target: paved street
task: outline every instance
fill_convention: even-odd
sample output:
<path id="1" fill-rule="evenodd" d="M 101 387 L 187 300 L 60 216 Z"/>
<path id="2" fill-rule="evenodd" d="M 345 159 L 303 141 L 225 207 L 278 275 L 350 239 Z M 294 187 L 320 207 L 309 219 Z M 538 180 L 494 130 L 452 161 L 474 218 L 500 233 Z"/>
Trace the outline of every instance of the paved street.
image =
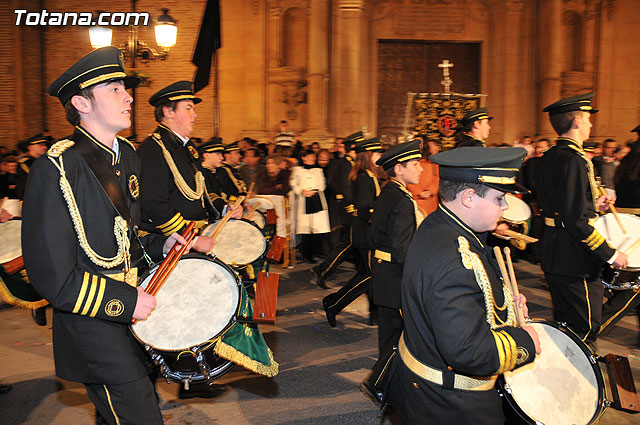
<path id="1" fill-rule="evenodd" d="M 311 282 L 308 264 L 301 264 L 293 270 L 272 269 L 281 274 L 276 326 L 260 326 L 280 366 L 280 374 L 272 379 L 252 374 L 237 366 L 216 382 L 227 385 L 227 391 L 215 399 L 177 400 L 178 385 L 159 382 L 158 389 L 163 401 L 166 425 L 191 424 L 254 424 L 258 425 L 285 424 L 352 424 L 401 425 L 395 416 L 382 416 L 371 402 L 360 393 L 358 385 L 374 362 L 377 354 L 376 329 L 365 324 L 368 308 L 366 298 L 362 297 L 338 316 L 338 327 L 332 328 L 327 324 L 320 300 L 329 291 L 323 291 Z M 5 425 L 24 424 L 37 425 L 46 424 L 69 425 L 93 423 L 93 409 L 82 386 L 54 378 L 50 327 L 37 327 L 27 311 L 0 304 L 0 327 L 2 334 L 0 345 L 0 382 L 13 385 L 13 391 L 0 396 L 0 423 Z M 599 354 L 615 353 L 628 356 L 634 374 L 636 387 L 640 389 L 640 350 L 633 347 L 638 340 L 638 318 L 626 317 L 608 337 L 599 341 Z M 531 317 L 551 319 L 550 299 L 541 279 L 539 268 L 521 260 L 515 265 L 521 291 L 528 296 Z M 609 409 L 599 423 L 620 425 L 640 423 L 640 417 Z M 328 284 L 334 288 L 349 277 L 352 269 L 345 265 Z"/>

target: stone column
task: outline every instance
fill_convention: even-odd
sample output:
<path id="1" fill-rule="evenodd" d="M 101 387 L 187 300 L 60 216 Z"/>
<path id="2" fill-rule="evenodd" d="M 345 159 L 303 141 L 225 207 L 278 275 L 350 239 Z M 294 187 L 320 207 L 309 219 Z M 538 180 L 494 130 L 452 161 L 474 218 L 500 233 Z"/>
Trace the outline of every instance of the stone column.
<path id="1" fill-rule="evenodd" d="M 265 8 L 264 0 L 251 0 L 250 16 L 247 34 L 252 41 L 249 45 L 247 57 L 248 61 L 246 69 L 248 85 L 247 95 L 248 107 L 246 111 L 247 114 L 244 121 L 246 126 L 243 130 L 244 135 L 256 138 L 262 138 L 266 136 L 266 110 L 265 106 L 267 101 L 266 90 L 266 80 L 264 71 L 267 61 L 265 53 L 265 48 L 266 42 L 265 38 L 267 33 L 266 29 Z"/>
<path id="2" fill-rule="evenodd" d="M 362 24 L 365 4 L 364 0 L 337 0 L 337 23 L 334 54 L 334 67 L 332 75 L 335 83 L 332 88 L 334 96 L 332 114 L 332 122 L 336 131 L 341 134 L 358 131 L 363 126 L 362 119 L 364 113 L 361 109 L 361 86 L 360 81 Z"/>
<path id="3" fill-rule="evenodd" d="M 327 110 L 328 102 L 328 85 L 329 81 L 328 58 L 329 43 L 328 38 L 329 27 L 328 23 L 329 9 L 329 0 L 311 0 L 310 5 L 309 34 L 309 52 L 307 81 L 308 85 L 308 116 L 307 129 L 304 133 L 305 137 L 319 141 L 330 140 L 330 135 L 327 128 L 328 118 Z"/>
<path id="4" fill-rule="evenodd" d="M 282 64 L 282 42 L 281 38 L 282 28 L 281 29 L 282 21 L 282 8 L 278 7 L 269 7 L 268 38 L 268 52 L 269 56 L 268 67 L 270 69 L 279 68 Z"/>
<path id="5" fill-rule="evenodd" d="M 539 50 L 536 55 L 540 58 L 539 104 L 540 110 L 546 106 L 560 99 L 561 87 L 561 49 L 562 45 L 561 34 L 561 0 L 542 0 L 539 4 L 539 23 L 538 34 L 540 34 L 540 39 Z M 538 131 L 541 136 L 551 137 L 555 137 L 555 133 L 548 120 L 548 114 L 540 112 L 538 116 Z"/>

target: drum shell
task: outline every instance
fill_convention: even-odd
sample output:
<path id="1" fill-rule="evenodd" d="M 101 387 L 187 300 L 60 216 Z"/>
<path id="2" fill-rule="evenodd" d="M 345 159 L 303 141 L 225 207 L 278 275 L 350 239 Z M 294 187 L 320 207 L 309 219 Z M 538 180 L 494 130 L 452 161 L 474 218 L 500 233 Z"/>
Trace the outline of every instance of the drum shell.
<path id="1" fill-rule="evenodd" d="M 597 400 L 595 403 L 593 414 L 589 421 L 580 425 L 589 425 L 597 423 L 604 412 L 605 408 L 605 387 L 603 374 L 599 366 L 596 361 L 596 357 L 589 347 L 581 341 L 579 337 L 570 330 L 561 324 L 555 322 L 535 320 L 530 323 L 548 326 L 561 332 L 569 338 L 586 358 L 590 364 L 597 386 Z M 509 379 L 502 374 L 498 379 L 498 391 L 503 399 L 504 410 L 508 423 L 525 423 L 534 425 L 542 423 L 530 417 L 518 404 L 512 393 L 513 391 L 509 384 Z M 536 384 L 536 377 L 531 377 L 530 381 L 532 386 Z M 573 423 L 569 417 L 561 423 Z M 543 409 L 549 409 L 553 406 L 544 405 Z M 534 367 L 535 362 L 524 367 Z M 554 375 L 552 379 L 560 379 L 558 375 Z"/>
<path id="2" fill-rule="evenodd" d="M 621 290 L 633 289 L 640 286 L 640 268 L 635 267 L 624 269 L 616 269 L 609 265 L 605 265 L 602 274 L 602 281 L 605 287 L 610 289 Z"/>

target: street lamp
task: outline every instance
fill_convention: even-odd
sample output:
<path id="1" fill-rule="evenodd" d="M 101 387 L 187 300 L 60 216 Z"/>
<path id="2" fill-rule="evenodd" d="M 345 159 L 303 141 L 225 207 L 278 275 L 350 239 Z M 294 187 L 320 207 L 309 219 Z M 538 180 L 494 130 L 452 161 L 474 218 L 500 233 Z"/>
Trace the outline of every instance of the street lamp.
<path id="1" fill-rule="evenodd" d="M 156 43 L 159 47 L 159 51 L 151 47 L 146 43 L 138 38 L 138 30 L 137 25 L 129 24 L 129 35 L 127 41 L 119 47 L 123 54 L 124 58 L 130 60 L 130 71 L 136 74 L 136 59 L 145 62 L 153 60 L 165 60 L 168 56 L 170 48 L 176 44 L 177 36 L 177 21 L 168 14 L 169 9 L 163 8 L 163 14 L 158 17 L 155 27 Z M 112 35 L 112 29 L 104 26 L 92 26 L 89 30 L 91 45 L 94 49 L 111 45 Z M 137 140 L 136 119 L 136 102 L 134 102 L 131 119 L 132 123 L 131 128 L 131 139 Z M 136 6 L 137 0 L 131 0 L 132 12 L 136 12 Z M 135 88 L 132 88 L 132 95 L 135 100 Z"/>

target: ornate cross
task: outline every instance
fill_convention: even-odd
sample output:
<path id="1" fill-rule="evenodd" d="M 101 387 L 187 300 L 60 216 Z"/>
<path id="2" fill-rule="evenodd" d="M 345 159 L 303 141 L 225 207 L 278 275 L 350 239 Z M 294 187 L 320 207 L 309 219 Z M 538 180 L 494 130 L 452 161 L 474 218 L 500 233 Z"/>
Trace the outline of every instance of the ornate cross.
<path id="1" fill-rule="evenodd" d="M 453 68 L 454 64 L 445 59 L 442 63 L 438 64 L 438 68 L 443 68 L 443 75 L 444 79 L 440 82 L 444 86 L 445 94 L 449 94 L 450 92 L 450 88 L 453 83 L 453 81 L 450 77 L 449 68 Z"/>

